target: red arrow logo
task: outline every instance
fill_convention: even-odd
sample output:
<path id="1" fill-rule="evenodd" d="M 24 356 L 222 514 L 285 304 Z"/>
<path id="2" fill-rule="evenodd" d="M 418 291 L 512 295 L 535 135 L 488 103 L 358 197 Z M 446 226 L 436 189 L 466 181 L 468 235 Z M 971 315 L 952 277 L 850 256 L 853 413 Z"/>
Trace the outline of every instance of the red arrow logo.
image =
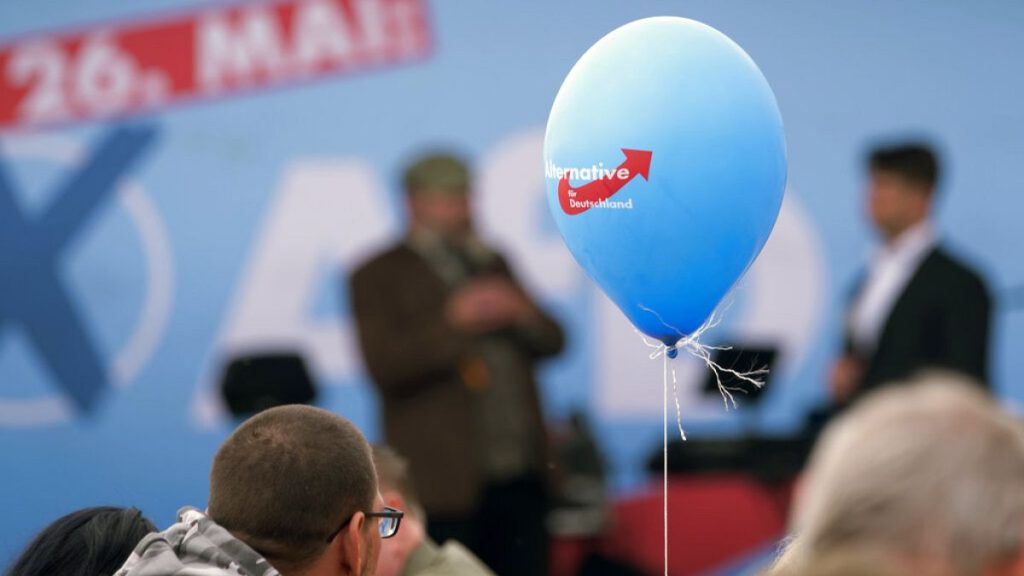
<path id="1" fill-rule="evenodd" d="M 572 187 L 569 181 L 572 170 L 566 170 L 562 178 L 559 182 L 558 197 L 562 210 L 569 215 L 578 215 L 594 207 L 600 202 L 608 199 L 618 192 L 638 174 L 648 181 L 651 160 L 653 155 L 652 151 L 628 149 L 621 149 L 626 158 L 615 170 L 607 171 L 599 178 L 579 187 Z"/>

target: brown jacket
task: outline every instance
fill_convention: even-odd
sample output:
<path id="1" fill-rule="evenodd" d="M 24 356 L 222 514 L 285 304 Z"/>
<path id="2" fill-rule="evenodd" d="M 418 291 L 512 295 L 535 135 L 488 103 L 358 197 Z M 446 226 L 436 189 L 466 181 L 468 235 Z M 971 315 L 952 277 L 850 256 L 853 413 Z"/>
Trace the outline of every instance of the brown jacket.
<path id="1" fill-rule="evenodd" d="M 444 319 L 444 307 L 453 290 L 420 254 L 402 242 L 364 264 L 350 277 L 350 293 L 365 365 L 380 395 L 386 441 L 408 460 L 426 512 L 441 515 L 463 515 L 475 509 L 485 479 L 477 439 L 477 422 L 473 394 L 460 377 L 460 364 L 473 357 L 474 338 L 457 330 Z M 563 334 L 556 321 L 542 312 L 537 327 L 519 340 L 520 360 L 530 368 L 537 359 L 557 353 L 563 345 Z M 532 370 L 526 370 L 530 417 L 537 429 L 536 438 L 545 439 L 541 409 Z M 545 447 L 538 444 L 536 470 L 543 471 Z M 499 259 L 498 272 L 513 278 L 506 263 Z"/>

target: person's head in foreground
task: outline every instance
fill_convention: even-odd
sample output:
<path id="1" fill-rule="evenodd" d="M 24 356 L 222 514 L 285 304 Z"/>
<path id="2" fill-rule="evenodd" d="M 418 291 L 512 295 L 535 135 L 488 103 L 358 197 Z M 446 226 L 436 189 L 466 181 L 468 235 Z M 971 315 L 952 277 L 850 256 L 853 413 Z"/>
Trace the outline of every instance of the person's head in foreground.
<path id="1" fill-rule="evenodd" d="M 868 155 L 868 166 L 870 179 L 868 193 L 868 212 L 878 232 L 886 242 L 894 240 L 907 230 L 927 220 L 932 212 L 932 205 L 939 179 L 939 160 L 932 147 L 924 143 L 910 142 L 874 148 Z"/>
<path id="2" fill-rule="evenodd" d="M 385 505 L 405 511 L 401 533 L 383 544 L 377 571 L 377 576 L 397 576 L 403 573 L 406 562 L 415 550 L 426 539 L 424 511 L 421 506 L 409 473 L 407 462 L 389 447 L 376 445 L 373 449 L 374 461 L 378 476 L 380 492 Z"/>
<path id="3" fill-rule="evenodd" d="M 118 576 L 161 576 L 191 570 L 205 574 L 238 574 L 237 570 L 257 576 L 361 576 L 374 574 L 382 538 L 395 535 L 400 513 L 384 510 L 379 494 L 369 446 L 356 427 L 338 415 L 315 407 L 292 405 L 269 409 L 247 420 L 226 440 L 215 456 L 210 476 L 209 508 L 206 515 L 190 508 L 181 512 L 178 523 L 159 535 L 153 535 L 142 542 Z"/>
<path id="4" fill-rule="evenodd" d="M 376 576 L 429 576 L 445 574 L 457 574 L 465 576 L 481 576 L 493 574 L 482 563 L 460 544 L 449 541 L 440 549 L 426 535 L 426 517 L 419 500 L 407 461 L 388 446 L 373 446 L 373 456 L 378 476 L 380 493 L 386 506 L 406 511 L 400 533 L 383 543 Z"/>
<path id="5" fill-rule="evenodd" d="M 146 534 L 156 531 L 155 526 L 136 508 L 94 507 L 73 512 L 56 520 L 40 532 L 6 572 L 6 576 L 110 576 L 124 563 L 136 545 Z"/>
<path id="6" fill-rule="evenodd" d="M 794 509 L 794 538 L 772 573 L 790 575 L 820 574 L 824 565 L 836 576 L 863 574 L 989 576 L 1024 574 L 1024 427 L 979 390 L 948 377 L 934 376 L 916 383 L 888 388 L 868 397 L 828 428 L 816 448 Z"/>

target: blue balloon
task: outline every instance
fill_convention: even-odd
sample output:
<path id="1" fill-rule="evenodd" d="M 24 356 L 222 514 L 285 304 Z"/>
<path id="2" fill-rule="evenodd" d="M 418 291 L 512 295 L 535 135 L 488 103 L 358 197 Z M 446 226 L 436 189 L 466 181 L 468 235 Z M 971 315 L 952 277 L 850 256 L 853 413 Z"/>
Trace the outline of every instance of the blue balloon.
<path id="1" fill-rule="evenodd" d="M 786 177 L 786 151 L 781 116 L 769 84 L 750 57 L 729 38 L 707 25 L 679 17 L 658 17 L 634 21 L 615 30 L 593 45 L 570 70 L 553 103 L 545 134 L 544 157 L 548 204 L 561 234 L 574 257 L 639 330 L 670 345 L 699 328 L 760 252 L 774 225 L 782 200 Z"/>

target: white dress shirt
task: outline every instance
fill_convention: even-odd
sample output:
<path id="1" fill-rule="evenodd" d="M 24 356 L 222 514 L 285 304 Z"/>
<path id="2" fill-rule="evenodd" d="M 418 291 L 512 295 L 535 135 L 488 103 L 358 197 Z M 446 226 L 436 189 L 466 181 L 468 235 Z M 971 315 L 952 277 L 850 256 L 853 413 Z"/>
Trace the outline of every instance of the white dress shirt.
<path id="1" fill-rule="evenodd" d="M 855 348 L 862 351 L 873 351 L 894 305 L 925 258 L 935 246 L 936 238 L 929 223 L 925 221 L 905 231 L 893 241 L 879 249 L 870 264 L 866 281 L 856 298 L 848 319 L 850 330 Z"/>

